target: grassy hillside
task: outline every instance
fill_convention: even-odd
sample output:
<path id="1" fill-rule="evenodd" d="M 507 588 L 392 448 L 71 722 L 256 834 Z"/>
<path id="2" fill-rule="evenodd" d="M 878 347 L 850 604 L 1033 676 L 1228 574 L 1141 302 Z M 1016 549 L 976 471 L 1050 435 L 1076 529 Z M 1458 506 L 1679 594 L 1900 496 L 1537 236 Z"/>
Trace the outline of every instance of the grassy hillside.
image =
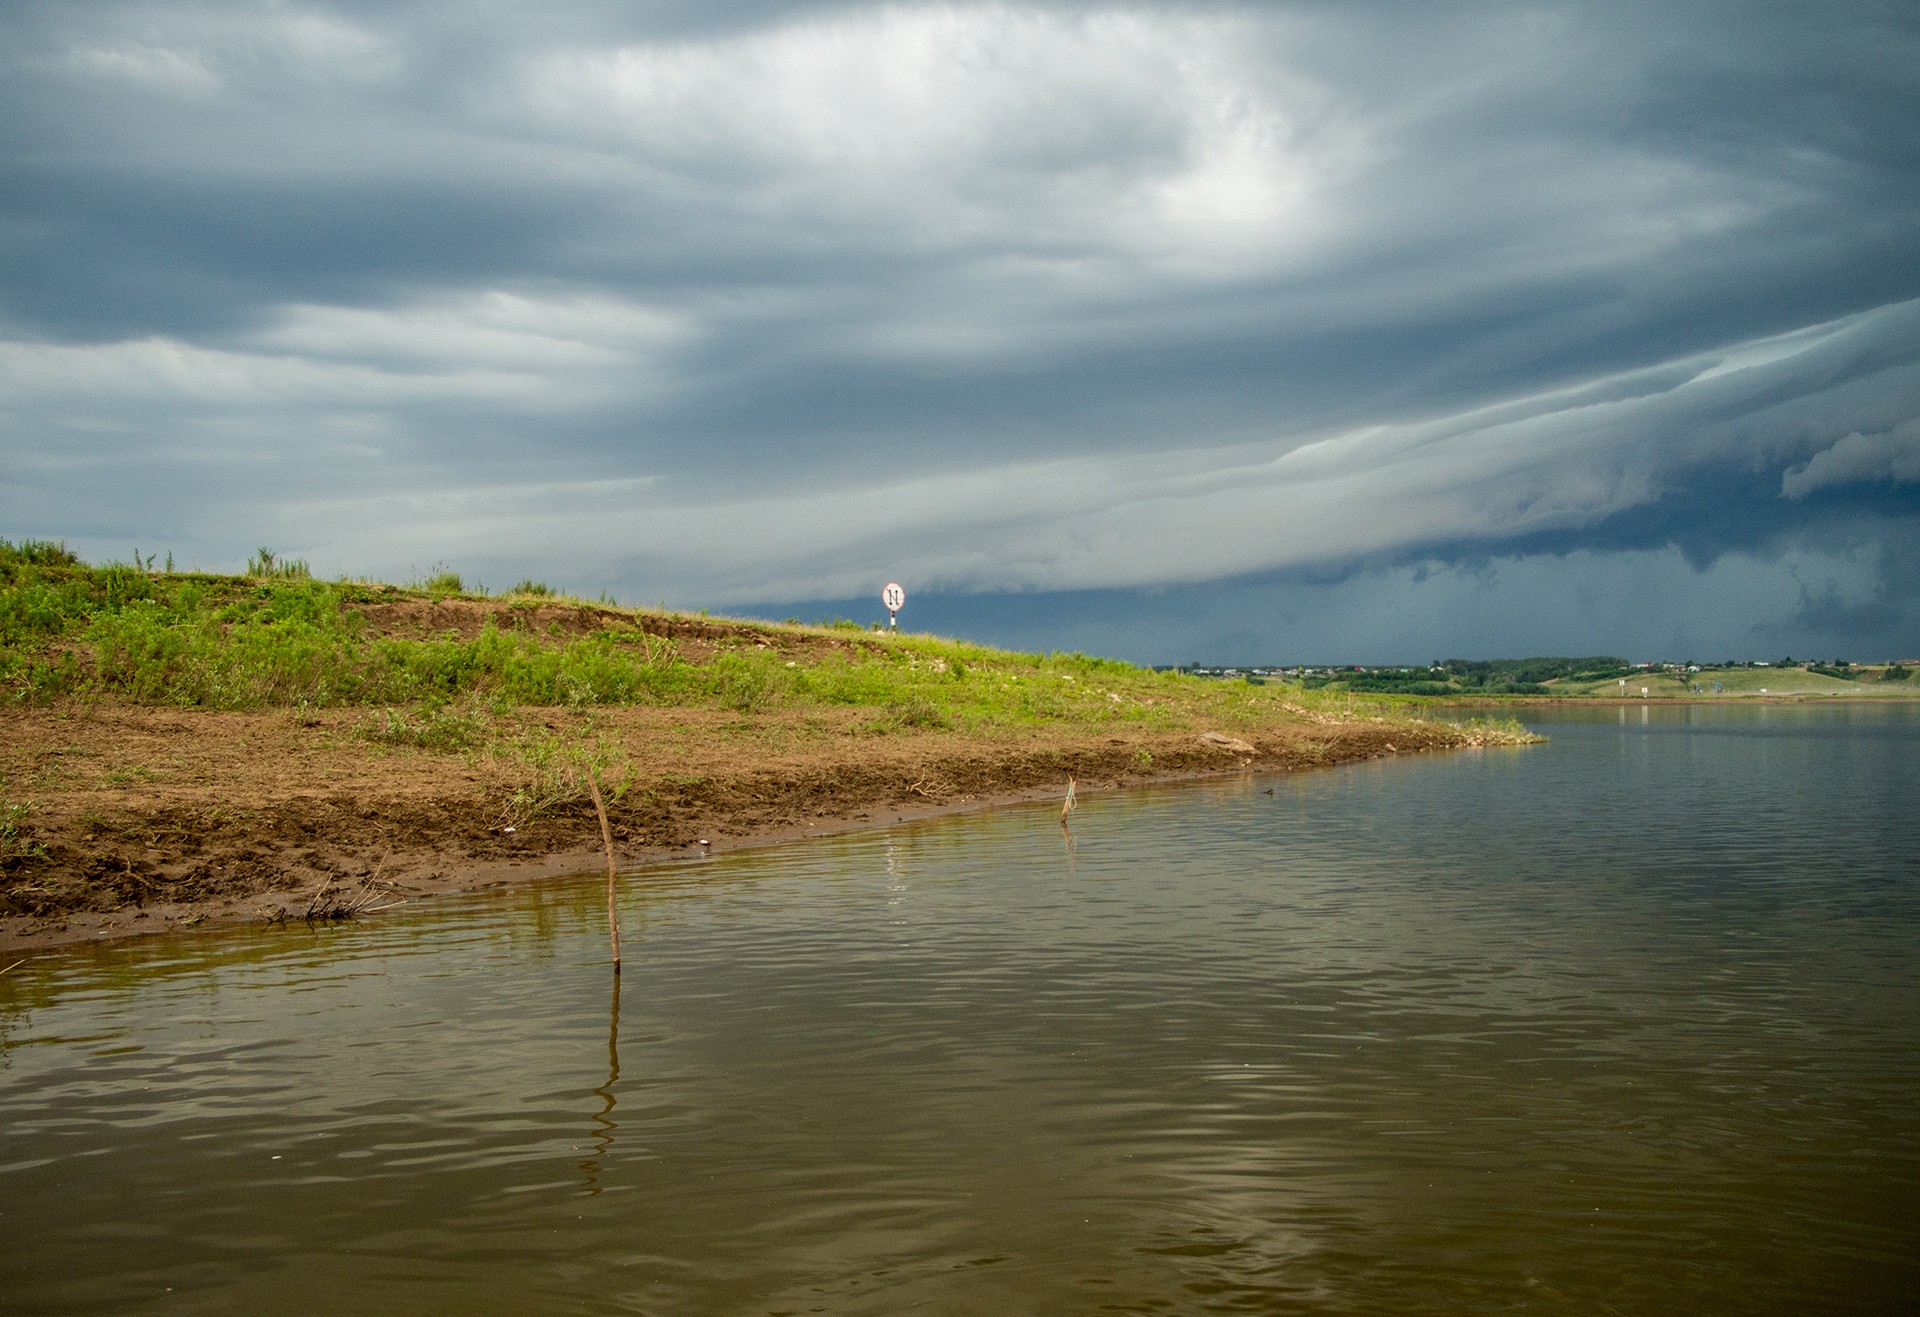
<path id="1" fill-rule="evenodd" d="M 290 917 L 350 882 L 385 893 L 590 866 L 608 845 L 630 860 L 934 809 L 1079 790 L 1088 795 L 1174 774 L 1307 769 L 1395 754 L 1532 741 L 1516 722 L 1446 721 L 1409 714 L 1409 700 L 1163 673 L 1081 654 L 1019 654 L 937 637 L 877 633 L 855 625 L 775 624 L 637 609 L 560 596 L 533 581 L 498 596 L 467 589 L 450 572 L 411 586 L 324 580 L 263 553 L 242 576 L 155 571 L 149 563 L 88 566 L 55 545 L 0 543 L 0 945 L 217 918 Z"/>
<path id="2" fill-rule="evenodd" d="M 256 558 L 249 576 L 167 572 L 126 564 L 88 566 L 55 545 L 0 543 L 0 703 L 40 706 L 79 699 L 223 710 L 365 706 L 397 710 L 385 724 L 402 736 L 459 738 L 460 719 L 510 707 L 646 705 L 729 709 L 744 714 L 770 709 L 857 708 L 870 712 L 872 729 L 940 728 L 983 730 L 1041 723 L 1154 730 L 1193 722 L 1245 727 L 1315 709 L 1349 708 L 1350 697 L 1271 686 L 1206 681 L 1081 654 L 1023 654 L 929 636 L 878 633 L 859 627 L 748 622 L 630 608 L 560 596 L 533 582 L 496 597 L 465 590 L 451 574 L 414 586 L 312 579 L 301 565 Z"/>

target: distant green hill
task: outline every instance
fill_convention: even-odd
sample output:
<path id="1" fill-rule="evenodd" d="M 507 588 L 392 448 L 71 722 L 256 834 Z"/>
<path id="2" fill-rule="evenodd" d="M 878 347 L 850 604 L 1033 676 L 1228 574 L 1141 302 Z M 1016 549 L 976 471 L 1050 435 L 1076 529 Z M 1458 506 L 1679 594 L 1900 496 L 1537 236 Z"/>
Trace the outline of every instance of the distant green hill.
<path id="1" fill-rule="evenodd" d="M 1446 659 L 1424 668 L 1375 668 L 1311 680 L 1317 685 L 1335 684 L 1350 691 L 1435 696 L 1543 695 L 1553 693 L 1547 682 L 1594 682 L 1636 671 L 1626 660 L 1608 655 L 1584 658 L 1546 657 L 1491 660 Z"/>
<path id="2" fill-rule="evenodd" d="M 1466 699 L 1517 696 L 1673 699 L 1795 696 L 1920 697 L 1910 669 L 1895 665 L 1736 665 L 1704 667 L 1692 672 L 1673 667 L 1643 667 L 1609 655 L 1583 658 L 1547 657 L 1493 660 L 1448 659 L 1429 666 L 1328 671 L 1305 680 L 1306 686 L 1340 691 Z"/>

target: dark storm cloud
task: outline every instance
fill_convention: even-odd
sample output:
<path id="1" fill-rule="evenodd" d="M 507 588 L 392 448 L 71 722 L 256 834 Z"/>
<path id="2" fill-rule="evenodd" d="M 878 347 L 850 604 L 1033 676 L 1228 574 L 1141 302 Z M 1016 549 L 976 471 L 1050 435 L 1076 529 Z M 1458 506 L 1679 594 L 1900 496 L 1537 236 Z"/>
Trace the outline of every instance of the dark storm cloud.
<path id="1" fill-rule="evenodd" d="M 0 515 L 16 534 L 66 535 L 94 553 L 165 535 L 212 564 L 270 540 L 337 570 L 395 572 L 438 560 L 700 605 L 845 599 L 887 573 L 1016 614 L 1021 591 L 1051 594 L 1054 625 L 1120 639 L 1145 616 L 1134 595 L 1177 589 L 1233 618 L 1184 626 L 1250 645 L 1349 585 L 1384 618 L 1457 589 L 1524 604 L 1561 572 L 1601 606 L 1644 567 L 1671 601 L 1710 580 L 1786 628 L 1911 617 L 1912 587 L 1891 574 L 1920 475 L 1920 29 L 1897 5 L 670 4 L 15 4 L 0 13 Z"/>

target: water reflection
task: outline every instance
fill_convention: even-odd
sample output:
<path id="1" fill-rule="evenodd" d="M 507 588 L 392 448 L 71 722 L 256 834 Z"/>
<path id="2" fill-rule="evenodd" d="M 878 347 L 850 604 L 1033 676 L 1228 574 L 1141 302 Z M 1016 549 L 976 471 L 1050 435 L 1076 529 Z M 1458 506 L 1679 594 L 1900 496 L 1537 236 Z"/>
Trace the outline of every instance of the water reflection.
<path id="1" fill-rule="evenodd" d="M 1552 1311 L 1664 1313 L 1895 1309 L 1915 1289 L 1920 1177 L 1920 897 L 1908 814 L 1920 733 L 1911 714 L 1733 717 L 1657 709 L 1645 724 L 1604 708 L 1555 722 L 1543 748 L 1368 762 L 1346 770 L 1091 798 L 1056 845 L 1059 801 L 626 874 L 620 898 L 634 953 L 607 993 L 603 876 L 474 894 L 311 938 L 266 934 L 79 950 L 0 978 L 7 1083 L 0 1085 L 0 1200 L 18 1203 L 0 1272 L 10 1311 L 217 1312 L 270 1306 L 296 1291 L 308 1311 L 554 1309 L 615 1312 Z M 620 1071 L 620 1026 L 645 1060 Z"/>
<path id="2" fill-rule="evenodd" d="M 600 1181 L 603 1163 L 612 1150 L 617 1123 L 612 1119 L 616 1102 L 615 1089 L 619 1079 L 618 1034 L 622 976 L 617 969 L 613 976 L 608 1018 L 607 1045 L 607 1076 L 605 1082 L 591 1091 L 603 1102 L 601 1109 L 593 1118 L 592 1154 L 580 1163 L 585 1179 L 586 1191 L 593 1196 L 601 1192 Z"/>

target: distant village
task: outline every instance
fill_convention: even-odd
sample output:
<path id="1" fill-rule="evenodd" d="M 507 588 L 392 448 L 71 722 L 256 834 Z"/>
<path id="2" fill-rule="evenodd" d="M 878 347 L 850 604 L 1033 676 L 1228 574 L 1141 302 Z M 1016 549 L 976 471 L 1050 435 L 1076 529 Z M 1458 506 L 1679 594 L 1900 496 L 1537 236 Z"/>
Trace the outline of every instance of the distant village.
<path id="1" fill-rule="evenodd" d="M 1296 682 L 1310 689 L 1335 685 L 1343 690 L 1436 695 L 1562 695 L 1789 694 L 1866 692 L 1893 694 L 1904 690 L 1920 660 L 1902 659 L 1863 664 L 1846 659 L 1727 660 L 1719 663 L 1634 661 L 1608 656 L 1581 658 L 1546 657 L 1506 660 L 1444 660 L 1425 665 L 1208 665 L 1197 662 L 1160 667 L 1198 677 L 1262 684 L 1270 680 Z"/>

